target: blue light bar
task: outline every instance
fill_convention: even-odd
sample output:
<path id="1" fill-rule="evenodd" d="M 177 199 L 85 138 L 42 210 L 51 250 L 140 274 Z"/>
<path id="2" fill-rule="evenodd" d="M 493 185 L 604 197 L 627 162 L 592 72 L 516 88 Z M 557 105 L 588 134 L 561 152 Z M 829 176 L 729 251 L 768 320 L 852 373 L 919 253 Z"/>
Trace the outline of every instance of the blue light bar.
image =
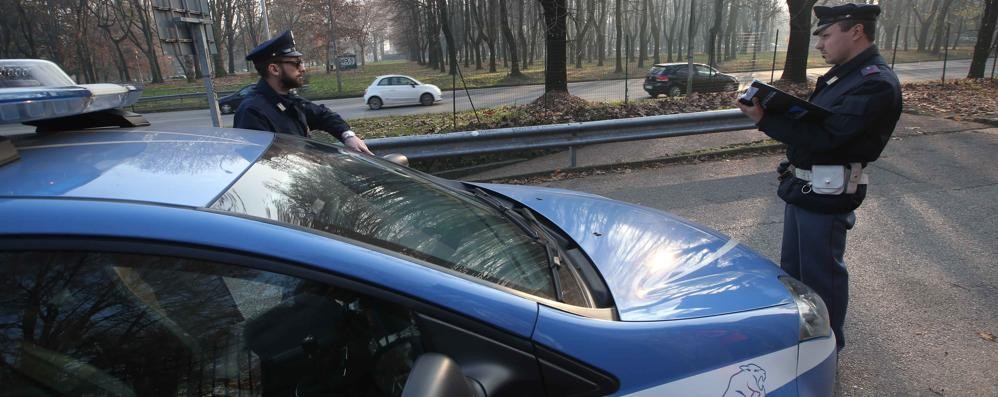
<path id="1" fill-rule="evenodd" d="M 133 105 L 138 99 L 142 91 L 131 85 L 105 84 L 92 84 L 78 85 L 56 65 L 50 61 L 27 59 L 0 60 L 0 123 L 18 123 L 69 116 Z"/>

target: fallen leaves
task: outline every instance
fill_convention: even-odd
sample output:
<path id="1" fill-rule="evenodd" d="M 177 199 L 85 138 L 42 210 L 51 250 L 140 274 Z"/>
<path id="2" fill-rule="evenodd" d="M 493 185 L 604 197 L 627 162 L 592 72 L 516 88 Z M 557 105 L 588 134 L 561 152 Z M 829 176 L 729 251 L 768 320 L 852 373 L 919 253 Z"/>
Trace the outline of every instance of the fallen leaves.
<path id="1" fill-rule="evenodd" d="M 977 334 L 983 339 L 990 342 L 998 342 L 998 338 L 993 334 L 989 332 L 986 332 L 982 331 Z"/>
<path id="2" fill-rule="evenodd" d="M 973 119 L 981 117 L 987 117 L 998 118 L 998 83 L 984 79 L 949 80 L 945 85 L 938 82 L 910 83 L 902 85 L 902 93 L 905 110 L 929 114 L 956 119 Z"/>

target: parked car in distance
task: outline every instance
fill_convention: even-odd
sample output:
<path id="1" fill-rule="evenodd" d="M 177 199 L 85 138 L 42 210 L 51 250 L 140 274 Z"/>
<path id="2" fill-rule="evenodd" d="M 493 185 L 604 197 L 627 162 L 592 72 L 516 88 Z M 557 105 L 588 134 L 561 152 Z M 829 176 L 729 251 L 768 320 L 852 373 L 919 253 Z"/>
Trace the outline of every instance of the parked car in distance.
<path id="1" fill-rule="evenodd" d="M 661 94 L 665 94 L 669 96 L 678 96 L 686 93 L 689 70 L 689 63 L 663 63 L 652 66 L 647 75 L 643 86 L 644 90 L 653 98 Z M 723 73 L 707 65 L 694 63 L 693 92 L 716 92 L 737 91 L 739 87 L 739 81 L 734 76 Z"/>
<path id="2" fill-rule="evenodd" d="M 401 75 L 387 75 L 376 77 L 370 86 L 365 89 L 364 102 L 374 111 L 384 106 L 395 105 L 408 105 L 419 104 L 428 106 L 443 99 L 441 91 L 437 86 L 430 84 L 424 84 L 409 76 Z"/>
<path id="3" fill-rule="evenodd" d="M 218 99 L 219 109 L 222 114 L 227 114 L 234 113 L 241 103 L 245 99 L 255 91 L 256 82 L 242 87 L 238 90 L 222 97 Z"/>

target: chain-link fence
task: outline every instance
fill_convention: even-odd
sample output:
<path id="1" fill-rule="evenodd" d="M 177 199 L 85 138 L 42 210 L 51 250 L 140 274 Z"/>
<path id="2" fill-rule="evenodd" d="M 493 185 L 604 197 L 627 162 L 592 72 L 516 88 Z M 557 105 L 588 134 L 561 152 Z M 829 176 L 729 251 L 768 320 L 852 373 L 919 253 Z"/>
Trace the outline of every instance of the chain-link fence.
<path id="1" fill-rule="evenodd" d="M 585 48 L 580 51 L 570 45 L 567 54 L 567 73 L 569 94 L 591 102 L 623 102 L 685 95 L 689 92 L 734 92 L 754 80 L 771 81 L 781 78 L 787 54 L 786 31 L 744 33 L 738 37 L 737 49 L 730 54 L 720 50 L 713 65 L 708 65 L 709 57 L 701 52 L 687 57 L 687 49 L 663 47 L 656 54 L 654 50 L 641 51 L 639 46 L 628 45 L 618 61 L 616 55 Z M 511 62 L 498 50 L 494 58 L 485 53 L 458 58 L 457 73 L 450 75 L 443 67 L 402 61 L 370 63 L 355 70 L 343 70 L 338 81 L 335 73 L 324 73 L 324 65 L 309 65 L 308 84 L 300 94 L 312 100 L 326 100 L 340 98 L 356 98 L 356 104 L 365 105 L 361 99 L 367 86 L 378 76 L 388 74 L 409 75 L 423 83 L 437 85 L 443 92 L 444 100 L 453 114 L 529 104 L 539 100 L 543 103 L 545 67 L 542 53 L 520 57 L 519 75 L 513 76 Z M 923 67 L 937 69 L 941 61 L 944 75 L 925 74 L 924 80 L 942 80 L 964 77 L 951 70 L 945 71 L 951 61 L 969 59 L 972 55 L 973 40 L 955 38 L 935 52 L 921 51 L 895 38 L 888 43 L 889 47 L 880 48 L 881 54 L 891 65 L 904 64 L 906 69 L 915 70 Z M 188 84 L 172 88 L 169 83 L 157 87 L 134 107 L 139 112 L 185 109 L 202 109 L 208 106 L 205 95 Z M 814 48 L 816 37 L 811 36 L 806 58 L 798 61 L 808 67 L 808 79 L 812 80 L 830 68 Z M 240 89 L 256 80 L 254 75 L 246 73 L 215 82 L 219 98 Z M 438 107 L 432 111 L 439 113 L 443 110 Z"/>

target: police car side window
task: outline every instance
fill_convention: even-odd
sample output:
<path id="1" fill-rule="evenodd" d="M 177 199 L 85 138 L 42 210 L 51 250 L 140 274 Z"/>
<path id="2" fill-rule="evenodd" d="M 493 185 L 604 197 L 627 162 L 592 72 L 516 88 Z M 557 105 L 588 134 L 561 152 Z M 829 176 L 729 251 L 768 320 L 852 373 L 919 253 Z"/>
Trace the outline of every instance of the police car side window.
<path id="1" fill-rule="evenodd" d="M 4 326 L 0 338 L 0 376 L 5 390 L 25 395 L 332 395 L 399 396 L 414 359 L 420 354 L 420 334 L 408 309 L 354 291 L 291 276 L 213 262 L 161 256 L 64 251 L 0 252 L 0 317 Z"/>

